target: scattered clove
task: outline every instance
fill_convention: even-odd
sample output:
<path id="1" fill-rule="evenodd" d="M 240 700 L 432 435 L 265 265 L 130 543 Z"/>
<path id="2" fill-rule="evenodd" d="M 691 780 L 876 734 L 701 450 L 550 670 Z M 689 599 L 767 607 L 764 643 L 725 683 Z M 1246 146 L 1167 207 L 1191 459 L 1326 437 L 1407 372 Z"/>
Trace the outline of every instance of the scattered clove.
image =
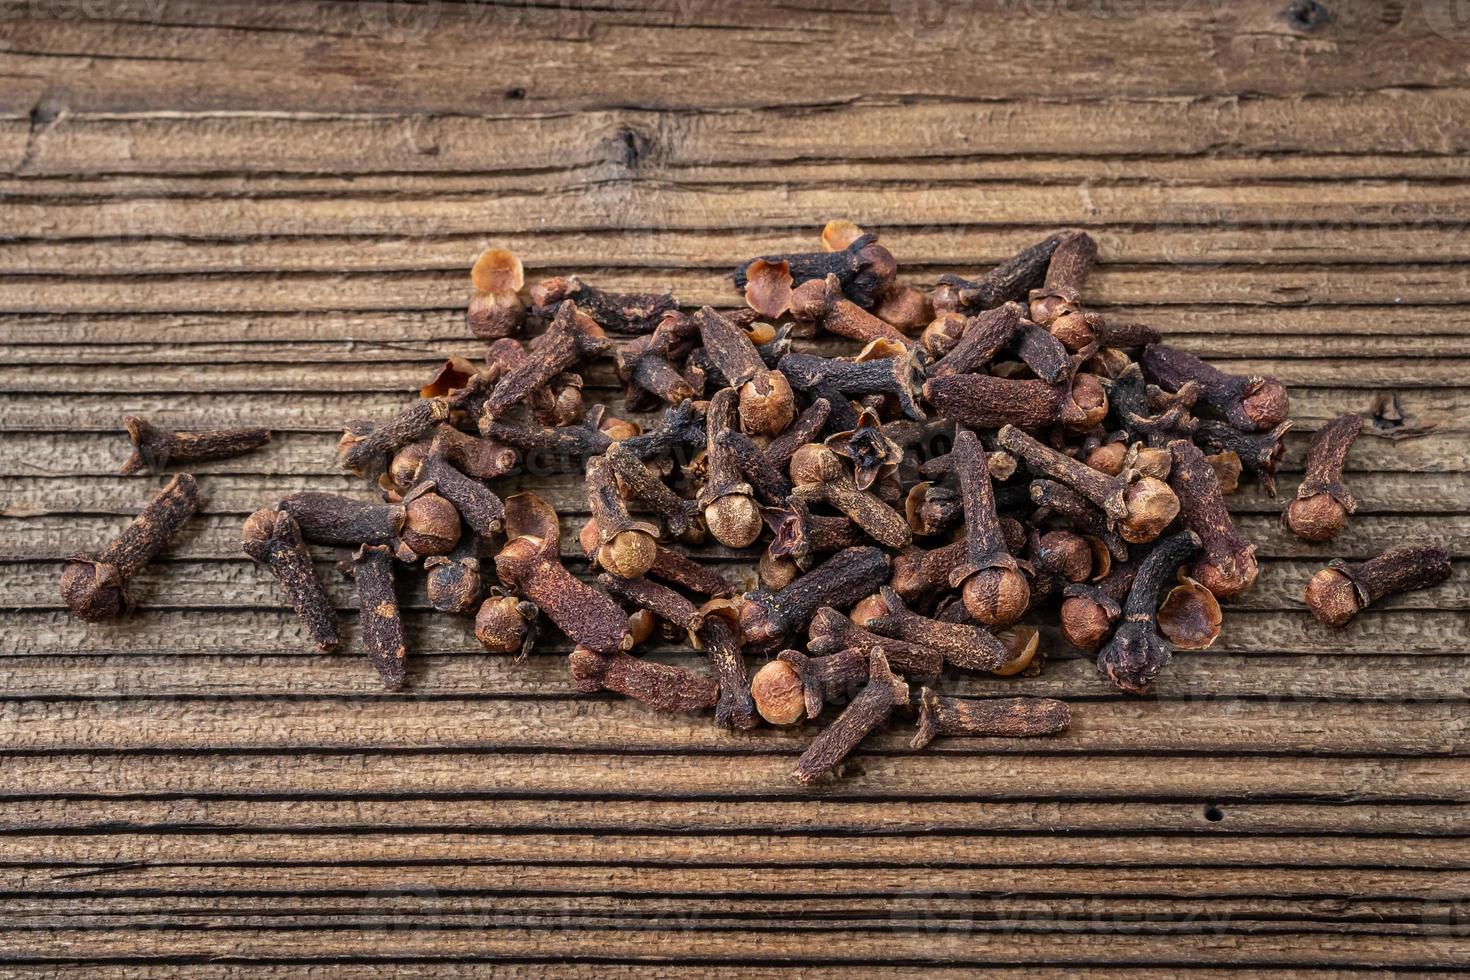
<path id="1" fill-rule="evenodd" d="M 654 330 L 666 314 L 677 309 L 677 303 L 671 293 L 623 293 L 607 291 L 581 282 L 576 276 L 546 278 L 531 289 L 531 297 L 537 313 L 542 316 L 553 315 L 564 301 L 574 301 L 579 309 L 605 330 L 617 334 L 647 334 Z"/>
<path id="2" fill-rule="evenodd" d="M 1264 432 L 1280 425 L 1287 420 L 1288 399 L 1285 387 L 1277 380 L 1269 377 L 1232 375 L 1222 372 L 1189 353 L 1160 344 L 1152 344 L 1144 348 L 1141 361 L 1144 371 L 1163 388 L 1176 392 L 1191 382 L 1198 386 L 1200 400 L 1211 407 L 1232 425 L 1246 432 Z"/>
<path id="3" fill-rule="evenodd" d="M 869 659 L 868 682 L 837 719 L 812 741 L 800 758 L 793 775 L 799 783 L 810 784 L 844 760 L 871 731 L 886 720 L 895 708 L 908 703 L 909 694 L 908 685 L 900 678 L 893 674 L 881 650 L 875 648 L 868 652 Z"/>
<path id="4" fill-rule="evenodd" d="M 1325 425 L 1314 434 L 1307 452 L 1304 477 L 1296 497 L 1287 504 L 1282 513 L 1283 525 L 1305 540 L 1319 542 L 1330 540 L 1344 528 L 1348 516 L 1356 511 L 1357 502 L 1342 484 L 1342 475 L 1347 455 L 1362 429 L 1363 421 L 1361 416 L 1351 413 L 1340 416 Z"/>
<path id="5" fill-rule="evenodd" d="M 252 513 L 246 520 L 242 534 L 242 550 L 255 561 L 266 566 L 285 589 L 290 602 L 318 650 L 324 653 L 336 649 L 340 642 L 337 614 L 319 579 L 298 525 L 289 513 L 271 506 Z"/>
<path id="6" fill-rule="evenodd" d="M 827 703 L 848 703 L 869 677 L 869 658 L 861 649 L 851 648 L 824 656 L 811 657 L 794 650 L 782 651 L 776 659 L 763 666 L 752 679 L 751 691 L 757 711 L 767 722 L 780 726 L 795 724 L 804 717 L 815 720 Z"/>
<path id="7" fill-rule="evenodd" d="M 1214 470 L 1197 447 L 1187 440 L 1175 440 L 1168 445 L 1173 460 L 1169 482 L 1178 497 L 1184 524 L 1200 538 L 1204 555 L 1191 568 L 1190 575 L 1218 597 L 1225 598 L 1239 594 L 1255 583 L 1258 572 L 1254 546 L 1237 533 L 1224 502 Z"/>
<path id="8" fill-rule="evenodd" d="M 1199 538 L 1191 531 L 1183 531 L 1159 542 L 1139 566 L 1122 612 L 1122 623 L 1098 655 L 1098 667 L 1120 689 L 1133 694 L 1146 694 L 1158 673 L 1172 657 L 1171 645 L 1158 633 L 1157 615 L 1160 589 L 1173 574 L 1200 546 Z"/>
<path id="9" fill-rule="evenodd" d="M 61 596 L 75 617 L 85 622 L 93 623 L 115 618 L 135 605 L 128 589 L 129 579 L 146 565 L 174 539 L 199 507 L 199 489 L 193 475 L 183 473 L 175 476 L 146 504 L 142 510 L 103 551 L 95 555 L 80 553 L 70 556 L 60 582 Z"/>
<path id="10" fill-rule="evenodd" d="M 525 307 L 518 293 L 524 284 L 524 271 L 522 261 L 507 249 L 493 248 L 482 251 L 471 268 L 471 280 L 475 290 L 467 306 L 466 321 L 471 334 L 482 339 L 491 340 L 510 337 L 519 332 L 525 320 Z"/>
<path id="11" fill-rule="evenodd" d="M 1071 718 L 1070 710 L 1064 702 L 1043 698 L 1019 698 L 981 699 L 946 697 L 925 686 L 920 690 L 918 731 L 909 745 L 913 750 L 925 748 L 937 735 L 970 737 L 1033 737 L 1059 733 L 1069 726 Z"/>
<path id="12" fill-rule="evenodd" d="M 836 553 L 821 565 L 778 591 L 758 590 L 746 593 L 740 616 L 740 627 L 748 646 L 755 652 L 777 648 L 788 633 L 804 628 L 822 606 L 841 606 L 857 601 L 869 592 L 873 583 L 886 577 L 889 567 L 889 557 L 876 547 L 853 547 Z"/>
<path id="13" fill-rule="evenodd" d="M 448 555 L 434 555 L 425 559 L 424 566 L 427 573 L 426 589 L 431 605 L 443 613 L 462 614 L 475 610 L 481 601 L 482 583 L 480 556 L 482 544 L 477 535 L 471 532 L 462 534 L 457 545 Z"/>
<path id="14" fill-rule="evenodd" d="M 363 543 L 357 550 L 351 562 L 342 562 L 342 571 L 356 581 L 359 600 L 359 625 L 365 649 L 386 688 L 390 690 L 399 690 L 406 685 L 406 642 L 395 587 L 392 557 L 388 546 Z"/>
<path id="15" fill-rule="evenodd" d="M 119 469 L 120 474 L 128 475 L 142 471 L 156 472 L 170 465 L 234 457 L 255 450 L 270 440 L 270 430 L 263 428 L 228 428 L 191 432 L 173 432 L 161 430 L 136 415 L 125 415 L 122 420 L 133 446 L 132 453 Z"/>
<path id="16" fill-rule="evenodd" d="M 1450 555 L 1445 549 L 1434 546 L 1406 546 L 1393 549 L 1361 563 L 1350 563 L 1338 558 L 1315 574 L 1306 587 L 1305 601 L 1310 611 L 1320 622 L 1333 627 L 1344 626 L 1370 604 L 1388 595 L 1432 587 L 1446 581 L 1451 575 Z"/>

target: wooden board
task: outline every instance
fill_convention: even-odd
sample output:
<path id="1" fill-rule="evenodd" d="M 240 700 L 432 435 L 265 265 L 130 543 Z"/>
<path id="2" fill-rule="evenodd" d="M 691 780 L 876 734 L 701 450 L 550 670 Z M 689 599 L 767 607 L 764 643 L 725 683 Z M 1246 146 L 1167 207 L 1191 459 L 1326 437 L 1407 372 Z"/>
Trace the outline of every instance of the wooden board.
<path id="1" fill-rule="evenodd" d="M 819 0 L 799 6 L 650 0 L 590 4 L 116 1 L 84 4 L 0 3 L 0 768 L 0 977 L 365 977 L 387 967 L 409 977 L 762 975 L 785 965 L 815 978 L 925 972 L 1163 977 L 1287 965 L 1311 976 L 1365 969 L 1447 974 L 1470 963 L 1470 382 L 1470 96 L 1463 70 L 1470 29 L 1434 3 L 1041 4 Z M 1104 255 L 1088 298 L 1114 315 L 1149 320 L 1226 369 L 1275 373 L 1290 385 L 1295 422 L 1281 478 L 1294 486 L 1311 431 L 1391 390 L 1408 416 L 1398 431 L 1365 435 L 1348 467 L 1362 513 L 1334 546 L 1305 545 L 1278 529 L 1275 501 L 1248 487 L 1231 504 L 1264 559 L 1260 584 L 1232 608 L 1216 649 L 1179 656 L 1147 700 L 1113 693 L 1086 660 L 1060 650 L 1034 679 L 946 678 L 957 693 L 1058 695 L 1074 701 L 1075 728 L 1046 743 L 944 742 L 913 756 L 898 729 L 868 742 L 840 781 L 803 791 L 787 775 L 814 727 L 739 736 L 570 690 L 555 638 L 523 665 L 481 653 L 464 622 L 430 614 L 416 583 L 403 602 L 416 656 L 407 692 L 387 696 L 355 653 L 355 594 L 330 575 L 350 649 L 313 656 L 271 581 L 237 552 L 241 518 L 296 489 L 351 490 L 333 455 L 340 419 L 391 413 L 446 353 L 477 353 L 462 324 L 469 261 L 491 241 L 516 249 L 532 277 L 569 271 L 619 288 L 673 288 L 686 305 L 733 302 L 728 269 L 750 253 L 808 246 L 829 217 L 847 217 L 880 231 L 913 283 L 978 271 L 1057 226 L 1087 227 Z M 140 613 L 111 628 L 71 622 L 54 589 L 62 558 L 111 536 L 156 481 L 116 476 L 125 411 L 187 428 L 250 419 L 277 430 L 265 452 L 198 467 L 208 511 L 137 585 Z M 1440 588 L 1387 601 L 1339 633 L 1319 629 L 1301 607 L 1300 586 L 1320 563 L 1417 539 L 1450 547 L 1456 576 Z M 573 531 L 586 501 L 567 478 L 515 478 L 556 502 Z M 621 408 L 611 372 L 594 369 L 589 392 Z M 709 559 L 737 579 L 751 575 L 737 555 Z"/>

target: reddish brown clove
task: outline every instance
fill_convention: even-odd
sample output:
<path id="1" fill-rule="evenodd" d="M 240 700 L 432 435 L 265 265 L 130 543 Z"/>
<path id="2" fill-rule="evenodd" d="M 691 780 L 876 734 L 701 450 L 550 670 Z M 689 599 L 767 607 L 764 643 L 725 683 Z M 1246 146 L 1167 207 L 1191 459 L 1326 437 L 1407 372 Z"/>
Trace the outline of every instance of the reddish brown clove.
<path id="1" fill-rule="evenodd" d="M 1071 350 L 1080 350 L 1095 341 L 1094 319 L 1080 306 L 1080 290 L 1096 261 L 1097 247 L 1095 240 L 1083 231 L 1065 237 L 1052 252 L 1042 286 L 1030 292 L 1030 314 L 1033 321 L 1049 330 Z"/>
<path id="2" fill-rule="evenodd" d="M 826 703 L 848 703 L 868 679 L 869 657 L 862 649 L 848 649 L 824 656 L 811 657 L 794 650 L 783 651 L 778 658 L 762 667 L 752 681 L 752 695 L 761 717 L 775 725 L 792 725 L 805 718 L 816 719 Z"/>
<path id="3" fill-rule="evenodd" d="M 915 751 L 924 748 L 938 735 L 965 737 L 1031 737 L 1055 734 L 1065 730 L 1071 722 L 1070 709 L 1066 703 L 1054 699 L 1032 698 L 973 699 L 943 696 L 925 686 L 920 692 L 918 730 L 909 747 Z"/>
<path id="4" fill-rule="evenodd" d="M 406 684 L 406 642 L 395 590 L 393 563 L 390 551 L 386 546 L 365 544 L 360 546 L 351 561 L 341 563 L 342 571 L 356 580 L 359 602 L 359 624 L 364 646 L 385 687 L 390 690 L 399 690 Z"/>
<path id="5" fill-rule="evenodd" d="M 1179 500 L 1184 524 L 1199 537 L 1203 548 L 1203 555 L 1191 568 L 1189 575 L 1218 597 L 1227 598 L 1248 589 L 1255 581 L 1259 571 L 1254 546 L 1237 533 L 1222 496 L 1213 469 L 1198 448 L 1188 440 L 1175 440 L 1168 445 L 1173 460 L 1169 481 Z"/>
<path id="6" fill-rule="evenodd" d="M 670 293 L 624 293 L 607 291 L 582 282 L 576 277 L 554 277 L 543 280 L 531 289 L 531 299 L 539 315 L 553 314 L 563 301 L 574 301 L 579 309 L 606 331 L 618 334 L 645 334 L 653 331 L 667 314 L 677 309 L 677 302 Z"/>
<path id="7" fill-rule="evenodd" d="M 1030 587 L 1017 561 L 1008 551 L 997 513 L 987 457 L 974 432 L 964 428 L 957 430 L 953 453 L 954 469 L 959 478 L 966 529 L 966 561 L 949 572 L 949 586 L 961 588 L 965 606 L 972 616 L 986 625 L 1001 628 L 1013 624 L 1023 615 L 1030 603 Z"/>
<path id="8" fill-rule="evenodd" d="M 550 326 L 526 361 L 502 374 L 482 407 L 482 412 L 488 419 L 496 419 L 510 407 L 526 399 L 556 376 L 579 362 L 605 353 L 612 346 L 601 327 L 579 311 L 574 303 L 567 301 L 560 305 Z"/>
<path id="9" fill-rule="evenodd" d="M 622 443 L 612 443 L 604 455 L 620 483 L 631 496 L 644 502 L 663 520 L 670 534 L 676 537 L 684 537 L 699 528 L 700 510 L 698 502 L 681 498 L 652 473 L 647 465 Z"/>
<path id="10" fill-rule="evenodd" d="M 510 473 L 517 464 L 517 455 L 513 449 L 489 439 L 477 438 L 446 424 L 438 426 L 430 446 L 430 453 L 441 455 L 464 474 L 477 480 L 493 479 Z"/>
<path id="11" fill-rule="evenodd" d="M 410 444 L 427 436 L 450 417 L 451 403 L 447 396 L 419 400 L 383 424 L 349 423 L 339 443 L 342 466 L 346 471 L 373 480 L 386 469 L 392 454 Z"/>
<path id="12" fill-rule="evenodd" d="M 936 309 L 957 309 L 973 312 L 991 309 L 1006 302 L 1025 299 L 1031 290 L 1041 286 L 1052 256 L 1066 236 L 1062 234 L 1055 234 L 1022 250 L 978 280 L 969 280 L 953 275 L 940 276 L 934 299 Z"/>
<path id="13" fill-rule="evenodd" d="M 793 495 L 806 502 L 821 501 L 844 513 L 876 542 L 891 548 L 902 548 L 912 541 L 912 533 L 905 519 L 874 494 L 858 489 L 854 480 L 847 472 L 836 452 L 826 446 L 811 444 L 800 449 L 792 459 L 791 474 L 797 485 Z"/>
<path id="14" fill-rule="evenodd" d="M 1257 433 L 1245 432 L 1227 423 L 1214 420 L 1201 420 L 1195 434 L 1196 440 L 1203 450 L 1214 453 L 1232 452 L 1242 465 L 1256 474 L 1258 482 L 1272 497 L 1276 496 L 1275 478 L 1277 469 L 1285 448 L 1284 437 L 1293 424 L 1288 420 L 1268 432 Z"/>
<path id="15" fill-rule="evenodd" d="M 813 617 L 809 626 L 807 650 L 815 654 L 834 654 L 851 648 L 868 649 L 875 647 L 882 649 L 893 669 L 908 676 L 937 676 L 943 667 L 944 659 L 940 652 L 918 644 L 880 635 L 869 630 L 830 607 L 822 607 Z M 887 615 L 889 607 L 885 601 L 880 615 Z M 864 622 L 875 617 L 865 612 Z"/>
<path id="16" fill-rule="evenodd" d="M 960 340 L 927 372 L 930 378 L 976 373 L 986 367 L 996 355 L 1009 346 L 1017 331 L 1023 314 L 1022 307 L 1015 302 L 1006 304 L 972 317 L 965 322 Z"/>
<path id="17" fill-rule="evenodd" d="M 790 304 L 792 314 L 798 321 L 818 323 L 826 332 L 867 344 L 880 339 L 898 344 L 906 348 L 914 342 L 901 331 L 846 297 L 837 276 L 828 276 L 824 282 L 812 281 L 793 291 Z"/>
<path id="18" fill-rule="evenodd" d="M 1261 432 L 1273 429 L 1287 420 L 1288 398 L 1285 386 L 1271 377 L 1233 375 L 1222 372 L 1191 354 L 1159 343 L 1144 347 L 1141 364 L 1152 380 L 1170 391 L 1177 391 L 1192 381 L 1198 385 L 1200 399 L 1236 427 L 1247 432 Z"/>
<path id="19" fill-rule="evenodd" d="M 383 504 L 361 501 L 339 495 L 312 491 L 304 491 L 284 497 L 277 506 L 296 521 L 305 540 L 319 544 L 354 546 L 365 544 L 385 544 L 396 541 L 404 525 L 406 509 L 402 503 Z"/>
<path id="20" fill-rule="evenodd" d="M 741 478 L 741 473 L 728 443 L 720 443 L 721 433 L 734 430 L 736 423 L 736 393 L 732 388 L 726 388 L 717 393 L 707 408 L 707 444 L 705 457 L 708 469 L 707 476 L 698 496 L 710 534 L 723 545 L 734 549 L 750 546 L 760 535 L 762 519 L 753 488 Z"/>
<path id="21" fill-rule="evenodd" d="M 504 522 L 504 504 L 485 484 L 462 473 L 440 454 L 433 453 L 419 465 L 414 474 L 414 482 L 432 486 L 435 492 L 449 502 L 473 531 L 480 536 L 488 537 L 500 531 Z"/>
<path id="22" fill-rule="evenodd" d="M 428 556 L 449 554 L 458 542 L 461 531 L 460 515 L 450 502 L 435 492 L 434 484 L 422 483 L 403 498 L 404 518 L 396 553 L 400 560 L 411 563 Z"/>
<path id="23" fill-rule="evenodd" d="M 881 650 L 873 649 L 869 651 L 869 678 L 867 684 L 835 721 L 812 741 L 800 758 L 793 775 L 800 784 L 810 784 L 844 760 L 871 731 L 887 719 L 894 709 L 909 702 L 908 684 L 893 674 Z"/>
<path id="24" fill-rule="evenodd" d="M 754 262 L 761 261 L 766 267 L 784 264 L 792 282 L 797 286 L 813 280 L 825 282 L 829 276 L 836 276 L 839 290 L 855 303 L 866 309 L 871 307 L 890 290 L 896 270 L 896 262 L 886 248 L 879 244 L 875 235 L 865 234 L 851 241 L 846 248 L 837 251 L 764 255 L 738 264 L 733 276 L 735 288 L 743 293 L 748 285 L 748 270 Z"/>
<path id="25" fill-rule="evenodd" d="M 558 518 L 550 505 L 534 494 L 522 493 L 505 500 L 507 544 L 495 558 L 497 575 L 506 588 L 537 605 L 559 629 L 575 642 L 597 652 L 611 652 L 619 650 L 628 631 L 627 617 L 611 599 L 574 578 L 560 563 Z"/>
<path id="26" fill-rule="evenodd" d="M 568 657 L 569 670 L 574 687 L 585 694 L 606 691 L 619 693 L 639 701 L 656 711 L 666 713 L 699 712 L 715 704 L 719 693 L 714 682 L 682 668 L 641 660 L 621 652 L 601 653 L 579 646 Z"/>
<path id="27" fill-rule="evenodd" d="M 801 446 L 815 441 L 826 425 L 831 413 L 831 404 L 826 398 L 814 398 L 811 404 L 782 434 L 771 440 L 765 450 L 766 461 L 778 470 L 787 470 L 792 457 Z"/>
<path id="28" fill-rule="evenodd" d="M 795 400 L 790 386 L 784 375 L 767 367 L 749 336 L 739 326 L 707 306 L 692 317 L 699 329 L 705 348 L 729 386 L 738 391 L 740 424 L 746 432 L 774 435 L 785 429 L 795 416 Z"/>
<path id="29" fill-rule="evenodd" d="M 491 248 L 484 251 L 478 256 L 471 270 L 471 280 L 475 290 L 467 309 L 466 320 L 470 333 L 479 338 L 489 340 L 509 337 L 519 332 L 525 320 L 525 306 L 518 293 L 524 284 L 524 271 L 522 261 L 507 249 Z"/>
<path id="30" fill-rule="evenodd" d="M 1408 546 L 1393 549 L 1361 563 L 1350 563 L 1338 558 L 1313 576 L 1305 589 L 1305 601 L 1312 614 L 1321 622 L 1329 626 L 1340 627 L 1345 625 L 1367 606 L 1388 595 L 1432 587 L 1446 581 L 1451 575 L 1450 555 L 1445 549 L 1433 546 Z"/>
<path id="31" fill-rule="evenodd" d="M 1361 431 L 1363 423 L 1362 417 L 1356 414 L 1345 414 L 1324 425 L 1312 438 L 1306 456 L 1304 477 L 1296 497 L 1287 504 L 1282 515 L 1283 525 L 1305 540 L 1319 542 L 1330 540 L 1344 528 L 1348 516 L 1356 511 L 1357 501 L 1341 482 L 1347 454 Z"/>
<path id="32" fill-rule="evenodd" d="M 1094 584 L 1075 583 L 1064 587 L 1060 618 L 1061 633 L 1068 643 L 1086 652 L 1095 652 L 1110 635 L 1122 611 L 1122 604 L 1127 598 L 1137 572 L 1137 566 L 1129 563 L 1120 563 L 1112 566 L 1110 574 Z"/>
<path id="33" fill-rule="evenodd" d="M 1203 585 L 1191 578 L 1186 577 L 1170 590 L 1159 607 L 1157 617 L 1159 630 L 1175 649 L 1200 650 L 1209 648 L 1219 636 L 1223 620 L 1223 615 L 1215 595 Z"/>
<path id="34" fill-rule="evenodd" d="M 1036 380 L 1017 380 L 978 374 L 956 374 L 932 378 L 923 385 L 923 397 L 941 417 L 970 428 L 993 428 L 1009 424 L 1029 428 L 1040 428 L 1062 422 L 1065 393 L 1061 388 Z"/>
<path id="35" fill-rule="evenodd" d="M 126 475 L 146 470 L 156 472 L 169 465 L 234 457 L 255 450 L 270 440 L 270 430 L 263 428 L 228 428 L 191 432 L 163 431 L 137 416 L 125 415 L 122 420 L 133 446 L 132 453 L 118 471 Z"/>
<path id="36" fill-rule="evenodd" d="M 866 346 L 855 359 L 829 358 L 803 352 L 786 354 L 780 361 L 780 368 L 795 389 L 829 399 L 829 413 L 832 400 L 874 395 L 890 397 L 907 417 L 922 421 L 926 415 L 913 397 L 915 361 L 908 351 L 889 342 L 880 340 Z"/>
<path id="37" fill-rule="evenodd" d="M 311 557 L 305 546 L 299 527 L 289 513 L 268 506 L 247 517 L 242 533 L 242 550 L 255 561 L 267 567 L 285 590 L 290 602 L 318 650 L 324 652 L 336 649 L 340 643 L 337 614 L 318 577 Z"/>
<path id="38" fill-rule="evenodd" d="M 589 506 L 598 527 L 597 561 L 599 565 L 614 575 L 623 578 L 640 578 L 653 565 L 659 528 L 650 522 L 633 519 L 629 514 L 625 502 L 620 494 L 612 466 L 604 455 L 588 461 L 586 472 L 586 483 Z"/>
<path id="39" fill-rule="evenodd" d="M 183 473 L 175 476 L 146 504 L 142 510 L 103 551 L 95 555 L 79 553 L 70 556 L 60 582 L 60 593 L 73 615 L 84 622 L 99 622 L 114 618 L 134 606 L 128 587 L 128 580 L 148 563 L 174 539 L 199 507 L 199 489 L 193 475 Z"/>
<path id="40" fill-rule="evenodd" d="M 947 663 L 966 669 L 981 671 L 994 671 L 1010 659 L 1010 654 L 994 634 L 976 626 L 932 620 L 913 613 L 891 587 L 884 587 L 881 591 L 889 611 L 887 615 L 868 619 L 865 625 L 873 632 L 940 652 Z"/>
<path id="41" fill-rule="evenodd" d="M 507 655 L 516 654 L 518 659 L 523 659 L 529 654 L 537 636 L 536 626 L 540 611 L 535 604 L 507 593 L 498 588 L 492 588 L 476 614 L 474 629 L 476 638 L 487 652 Z"/>
<path id="42" fill-rule="evenodd" d="M 438 611 L 455 614 L 469 613 L 481 604 L 482 580 L 480 556 L 481 543 L 474 533 L 463 534 L 451 554 L 431 556 L 423 561 L 426 574 L 426 589 L 431 605 Z"/>

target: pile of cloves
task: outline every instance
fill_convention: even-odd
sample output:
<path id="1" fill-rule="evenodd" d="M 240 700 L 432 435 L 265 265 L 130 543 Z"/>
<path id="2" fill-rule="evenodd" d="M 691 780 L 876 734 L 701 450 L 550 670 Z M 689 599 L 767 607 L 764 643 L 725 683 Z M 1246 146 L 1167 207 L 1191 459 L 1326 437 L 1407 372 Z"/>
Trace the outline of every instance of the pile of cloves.
<path id="1" fill-rule="evenodd" d="M 433 608 L 469 617 L 485 651 L 525 657 L 539 637 L 559 631 L 575 644 L 567 668 L 577 691 L 615 691 L 665 713 L 712 710 L 716 724 L 734 730 L 797 724 L 843 707 L 803 754 L 793 775 L 805 784 L 835 768 L 867 734 L 894 715 L 916 723 L 915 750 L 939 736 L 1019 737 L 1059 733 L 1071 720 L 1067 704 L 1040 698 L 955 698 L 933 685 L 963 674 L 1034 676 L 1055 641 L 1094 655 L 1101 673 L 1124 692 L 1145 694 L 1176 649 L 1206 650 L 1220 634 L 1221 602 L 1249 589 L 1258 575 L 1255 547 L 1237 532 L 1223 500 L 1249 472 L 1272 494 L 1288 421 L 1286 388 L 1272 377 L 1229 375 L 1164 342 L 1157 329 L 1107 316 L 1083 300 L 1098 246 L 1085 232 L 1057 232 L 975 279 L 944 275 L 930 292 L 900 282 L 896 260 L 874 235 L 837 220 L 822 230 L 820 252 L 756 256 L 733 271 L 740 308 L 683 310 L 671 294 L 621 293 L 560 276 L 526 288 L 521 260 L 494 248 L 475 261 L 466 324 L 487 346 L 482 360 L 451 356 L 404 409 L 388 419 L 347 422 L 340 444 L 343 468 L 370 481 L 379 500 L 298 492 L 249 516 L 243 551 L 274 574 L 319 650 L 338 646 L 338 623 L 305 543 L 352 548 L 341 570 L 357 582 L 361 643 L 390 689 L 406 683 L 409 642 L 398 612 L 405 567 L 422 564 Z M 1306 589 L 1306 603 L 1321 621 L 1340 626 L 1382 595 L 1442 582 L 1450 568 L 1443 550 L 1423 547 L 1323 569 Z M 1350 414 L 1321 428 L 1312 443 L 1300 492 L 1284 509 L 1283 524 L 1308 541 L 1330 540 L 1356 508 L 1342 472 L 1362 419 Z M 74 563 L 62 587 L 79 616 L 111 615 L 127 601 L 121 585 L 148 549 L 129 545 Z M 129 419 L 136 450 L 124 471 L 243 451 L 265 440 L 260 430 L 166 436 Z M 585 473 L 588 520 L 573 531 L 570 568 L 553 504 L 529 492 L 499 497 L 493 483 L 502 476 Z M 625 419 L 585 400 L 584 370 L 606 359 L 624 387 Z M 708 674 L 654 661 L 645 652 L 657 642 L 686 644 L 709 658 Z M 846 357 L 817 353 L 805 342 L 825 333 L 853 342 Z M 710 561 L 746 560 L 751 580 L 732 583 Z M 187 517 L 188 500 L 154 506 Z M 537 336 L 517 339 L 530 322 L 546 326 Z"/>

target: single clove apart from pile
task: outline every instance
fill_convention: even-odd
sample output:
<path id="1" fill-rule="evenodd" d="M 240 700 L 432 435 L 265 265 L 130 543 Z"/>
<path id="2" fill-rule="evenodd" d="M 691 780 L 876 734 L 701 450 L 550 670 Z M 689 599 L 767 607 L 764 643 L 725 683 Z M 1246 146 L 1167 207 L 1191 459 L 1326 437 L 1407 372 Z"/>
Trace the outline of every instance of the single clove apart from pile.
<path id="1" fill-rule="evenodd" d="M 1286 386 L 1271 376 L 1230 374 L 1169 343 L 1161 330 L 1089 306 L 1086 288 L 1099 248 L 1086 232 L 1056 232 L 985 273 L 946 275 L 928 292 L 901 281 L 897 261 L 877 237 L 846 221 L 829 222 L 812 252 L 753 256 L 734 268 L 726 307 L 687 309 L 668 293 L 623 292 L 561 275 L 527 286 L 522 260 L 505 249 L 487 249 L 474 264 L 466 324 L 484 355 L 450 357 L 397 414 L 344 423 L 341 468 L 364 479 L 370 492 L 354 496 L 306 491 L 263 506 L 244 523 L 242 550 L 272 577 L 318 651 L 358 647 L 394 691 L 411 683 L 413 637 L 400 612 L 418 588 L 435 611 L 458 616 L 487 653 L 523 658 L 539 644 L 563 643 L 571 689 L 635 699 L 658 713 L 706 713 L 732 733 L 764 726 L 819 726 L 791 773 L 802 785 L 826 778 L 877 728 L 908 725 L 894 749 L 920 750 L 937 739 L 1048 737 L 1069 727 L 1071 707 L 1018 689 L 1056 654 L 1095 656 L 1101 682 L 1132 695 L 1148 694 L 1176 650 L 1207 650 L 1220 634 L 1227 601 L 1257 581 L 1256 547 L 1235 526 L 1224 499 L 1248 473 L 1272 496 L 1290 422 Z M 61 590 L 74 615 L 93 623 L 131 609 L 127 578 L 158 554 L 200 504 L 194 478 L 182 473 L 102 552 L 72 557 Z M 1323 623 L 1340 627 L 1386 595 L 1442 583 L 1452 570 L 1444 549 L 1416 545 L 1357 562 L 1335 559 L 1306 584 L 1305 605 Z M 1363 420 L 1352 413 L 1318 426 L 1282 526 L 1310 543 L 1333 539 L 1358 507 L 1342 476 Z M 172 433 L 130 416 L 128 473 L 241 454 L 268 442 L 263 428 Z M 340 622 L 313 558 L 328 548 L 357 588 L 357 618 Z M 580 475 L 580 489 L 553 500 L 510 489 L 523 476 Z M 599 375 L 623 385 L 621 408 L 592 399 Z"/>

